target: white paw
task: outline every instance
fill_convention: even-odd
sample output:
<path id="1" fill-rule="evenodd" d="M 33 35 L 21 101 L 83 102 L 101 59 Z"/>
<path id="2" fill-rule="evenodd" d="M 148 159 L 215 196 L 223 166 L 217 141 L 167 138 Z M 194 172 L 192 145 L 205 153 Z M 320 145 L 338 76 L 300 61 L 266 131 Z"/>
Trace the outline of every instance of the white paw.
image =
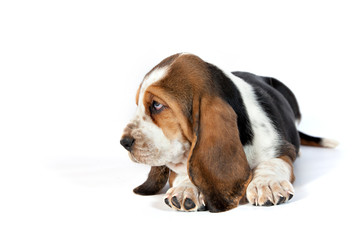
<path id="1" fill-rule="evenodd" d="M 165 196 L 164 200 L 167 205 L 177 210 L 184 211 L 199 211 L 204 210 L 206 209 L 203 195 L 202 195 L 194 185 L 190 184 L 185 184 L 183 185 L 178 185 L 180 186 L 170 188 L 165 195 Z"/>
<path id="2" fill-rule="evenodd" d="M 291 183 L 287 180 L 281 180 L 271 177 L 257 177 L 252 180 L 248 187 L 246 192 L 248 201 L 253 205 L 258 206 L 268 206 L 277 205 L 289 201 L 293 197 L 294 193 L 294 189 Z"/>

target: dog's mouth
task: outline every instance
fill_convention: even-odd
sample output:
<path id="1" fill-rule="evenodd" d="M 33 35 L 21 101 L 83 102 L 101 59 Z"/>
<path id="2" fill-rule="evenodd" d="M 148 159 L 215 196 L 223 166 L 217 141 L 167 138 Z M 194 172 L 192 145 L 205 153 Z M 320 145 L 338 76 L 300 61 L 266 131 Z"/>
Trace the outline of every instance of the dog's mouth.
<path id="1" fill-rule="evenodd" d="M 147 164 L 145 165 L 155 166 L 162 165 L 161 161 L 159 160 L 161 159 L 158 151 L 150 152 L 152 151 L 143 151 L 133 152 L 134 151 L 128 153 L 128 154 L 131 160 L 136 163 Z"/>
<path id="2" fill-rule="evenodd" d="M 131 152 L 128 152 L 128 155 L 130 159 L 134 162 L 139 163 L 139 162 Z"/>

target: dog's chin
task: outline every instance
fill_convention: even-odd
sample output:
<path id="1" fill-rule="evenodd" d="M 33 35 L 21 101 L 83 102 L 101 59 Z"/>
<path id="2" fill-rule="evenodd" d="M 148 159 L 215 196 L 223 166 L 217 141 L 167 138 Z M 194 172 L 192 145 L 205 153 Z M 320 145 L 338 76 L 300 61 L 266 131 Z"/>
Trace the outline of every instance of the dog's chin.
<path id="1" fill-rule="evenodd" d="M 152 158 L 146 157 L 140 155 L 140 157 L 135 156 L 134 154 L 129 152 L 129 154 L 128 152 L 129 157 L 133 162 L 147 165 L 152 166 L 162 166 L 166 164 L 159 160 L 161 159 L 156 160 Z"/>
<path id="2" fill-rule="evenodd" d="M 139 163 L 139 161 L 135 158 L 131 152 L 129 152 L 128 155 L 131 160 L 136 163 Z"/>

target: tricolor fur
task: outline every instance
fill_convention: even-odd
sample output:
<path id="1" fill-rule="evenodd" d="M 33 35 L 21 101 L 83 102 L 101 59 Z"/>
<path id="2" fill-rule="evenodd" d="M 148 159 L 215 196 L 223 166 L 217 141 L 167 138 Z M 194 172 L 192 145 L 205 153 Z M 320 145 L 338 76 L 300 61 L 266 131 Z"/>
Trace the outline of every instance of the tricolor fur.
<path id="1" fill-rule="evenodd" d="M 206 209 L 215 212 L 228 210 L 247 200 L 254 205 L 261 206 L 275 205 L 290 200 L 295 193 L 291 183 L 295 180 L 293 172 L 293 163 L 299 151 L 300 142 L 305 145 L 332 147 L 336 145 L 334 141 L 314 137 L 298 132 L 295 124 L 300 121 L 301 116 L 295 96 L 286 86 L 276 79 L 258 76 L 243 72 L 226 72 L 192 54 L 176 54 L 165 59 L 151 70 L 145 77 L 136 95 L 137 110 L 135 116 L 125 129 L 120 143 L 129 151 L 130 158 L 134 161 L 152 166 L 147 180 L 133 191 L 137 193 L 147 195 L 156 193 L 163 188 L 169 179 L 171 187 L 165 195 L 165 203 L 176 210 L 191 211 Z"/>

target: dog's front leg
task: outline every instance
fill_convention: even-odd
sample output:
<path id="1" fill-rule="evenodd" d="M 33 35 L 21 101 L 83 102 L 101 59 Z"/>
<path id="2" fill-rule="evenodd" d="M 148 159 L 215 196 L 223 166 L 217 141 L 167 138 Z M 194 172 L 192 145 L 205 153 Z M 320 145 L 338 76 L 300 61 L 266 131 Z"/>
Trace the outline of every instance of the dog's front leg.
<path id="1" fill-rule="evenodd" d="M 259 163 L 259 165 L 254 168 L 253 173 L 253 178 L 249 185 L 247 189 L 247 198 L 250 203 L 256 206 L 270 206 L 280 204 L 285 202 L 289 200 L 293 197 L 294 193 L 294 189 L 291 183 L 294 181 L 293 168 L 292 162 L 288 156 L 281 156 L 281 157 L 270 159 L 266 161 Z"/>
<path id="2" fill-rule="evenodd" d="M 172 208 L 181 211 L 198 211 L 205 210 L 205 204 L 203 195 L 199 191 L 197 187 L 192 183 L 187 174 L 177 174 L 172 171 L 170 178 L 170 184 L 171 188 L 167 192 L 164 199 L 165 203 Z"/>

